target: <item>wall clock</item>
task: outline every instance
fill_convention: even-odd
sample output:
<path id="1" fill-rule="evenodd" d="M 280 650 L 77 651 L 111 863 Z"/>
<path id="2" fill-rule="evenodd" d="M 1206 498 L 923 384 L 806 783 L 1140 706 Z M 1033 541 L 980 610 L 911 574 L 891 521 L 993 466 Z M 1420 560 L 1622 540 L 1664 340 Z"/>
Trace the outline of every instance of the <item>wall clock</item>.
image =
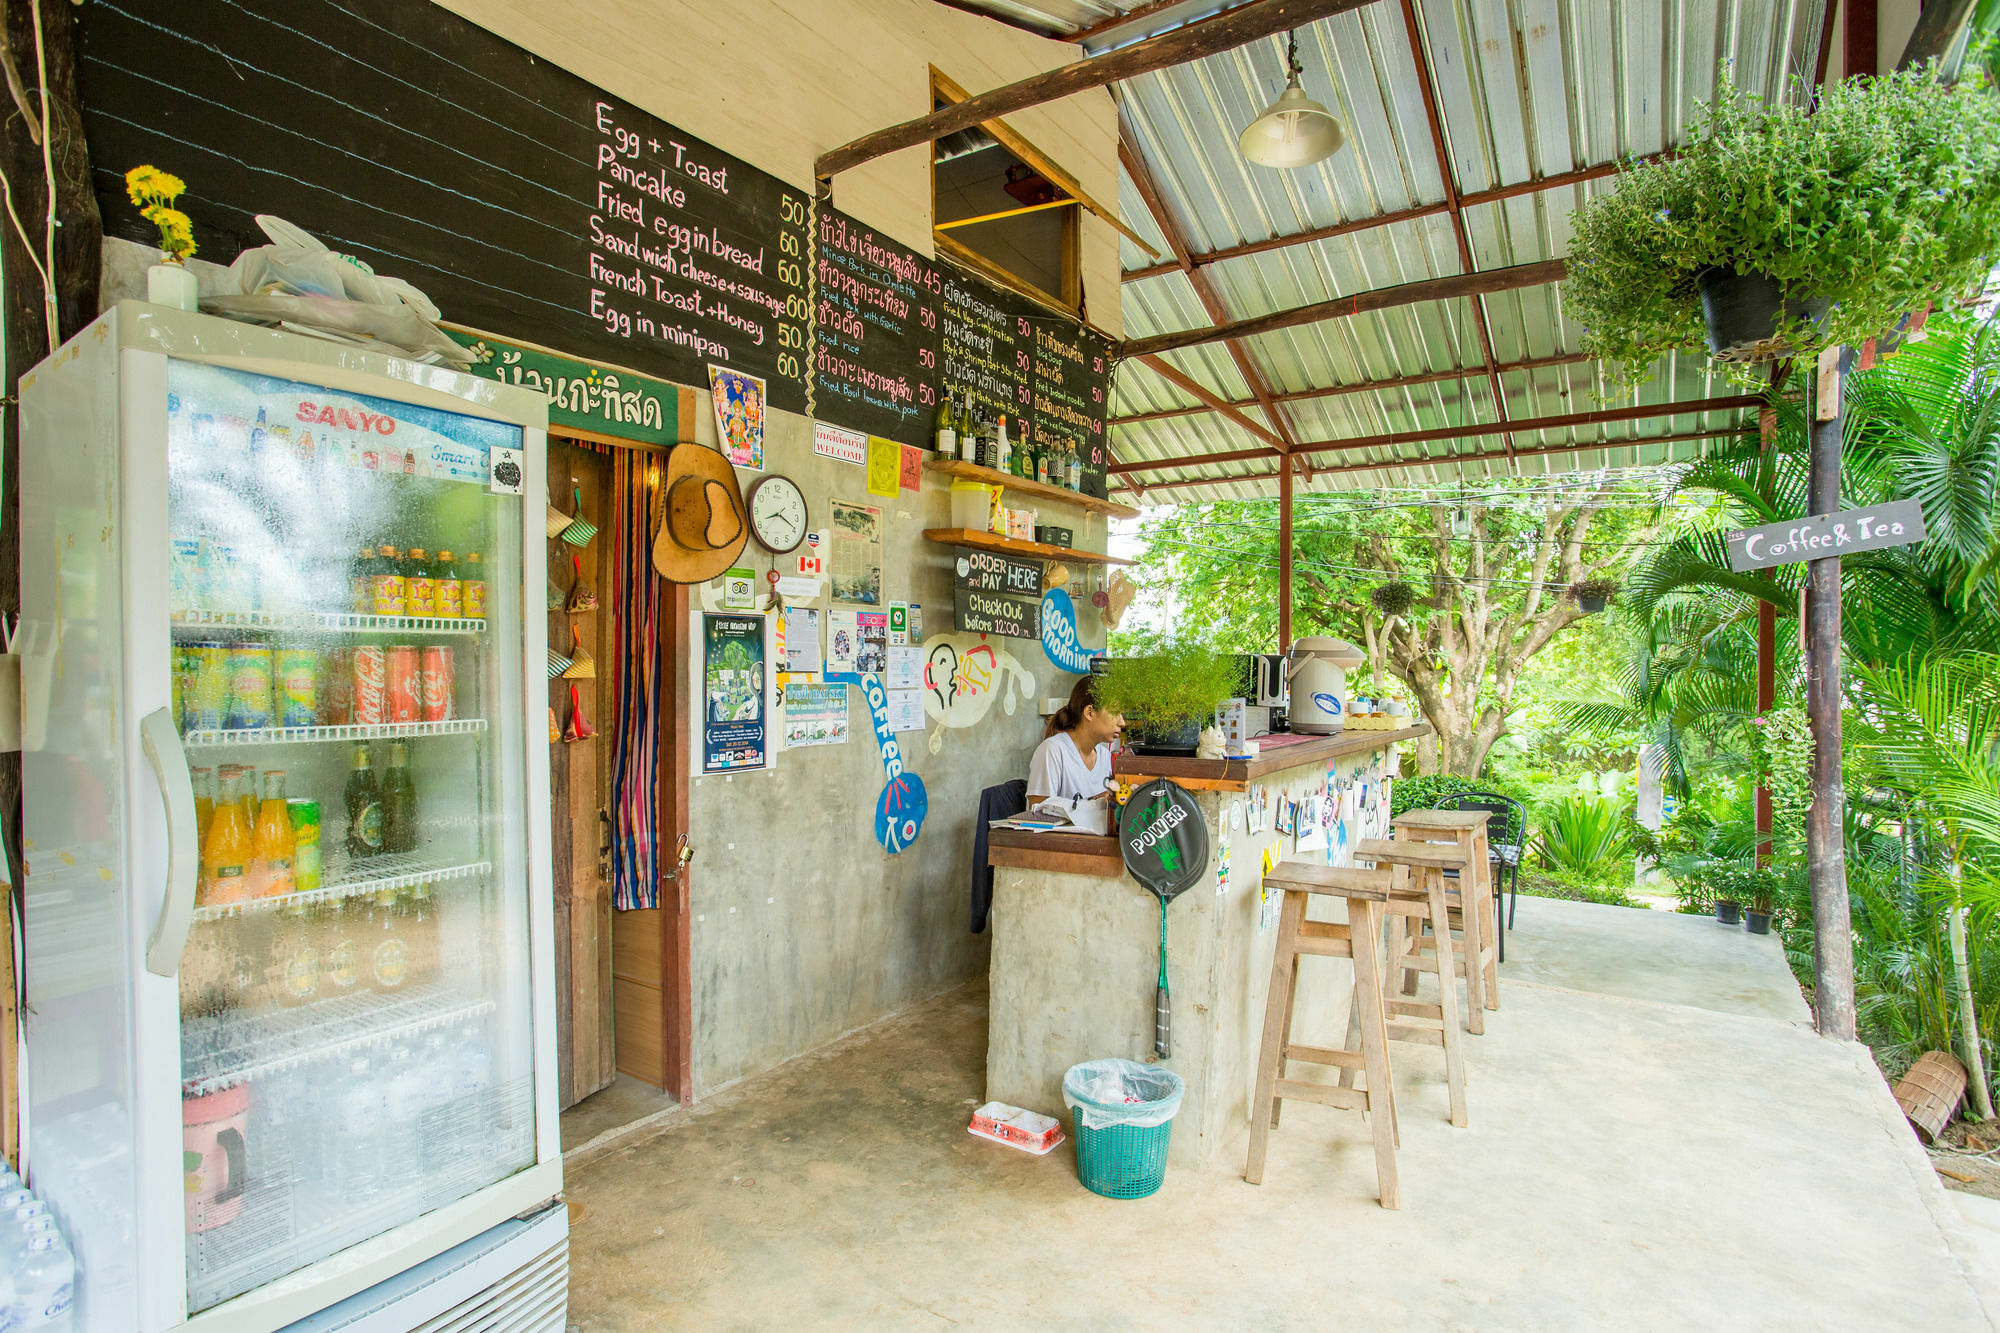
<path id="1" fill-rule="evenodd" d="M 802 491 L 790 478 L 780 475 L 770 475 L 760 480 L 750 494 L 747 507 L 752 531 L 759 543 L 775 554 L 785 554 L 799 546 L 807 532 L 807 506 Z"/>

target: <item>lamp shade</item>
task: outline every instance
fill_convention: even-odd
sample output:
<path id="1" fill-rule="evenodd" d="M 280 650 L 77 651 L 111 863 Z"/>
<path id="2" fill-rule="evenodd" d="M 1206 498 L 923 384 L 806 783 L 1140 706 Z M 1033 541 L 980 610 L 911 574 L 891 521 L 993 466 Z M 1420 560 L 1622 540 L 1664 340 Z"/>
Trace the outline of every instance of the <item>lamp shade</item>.
<path id="1" fill-rule="evenodd" d="M 1241 131 L 1238 148 L 1247 161 L 1275 168 L 1294 168 L 1314 164 L 1333 154 L 1344 143 L 1345 133 L 1341 122 L 1322 105 L 1308 97 L 1301 88 L 1297 72 L 1293 72 L 1281 97 Z"/>

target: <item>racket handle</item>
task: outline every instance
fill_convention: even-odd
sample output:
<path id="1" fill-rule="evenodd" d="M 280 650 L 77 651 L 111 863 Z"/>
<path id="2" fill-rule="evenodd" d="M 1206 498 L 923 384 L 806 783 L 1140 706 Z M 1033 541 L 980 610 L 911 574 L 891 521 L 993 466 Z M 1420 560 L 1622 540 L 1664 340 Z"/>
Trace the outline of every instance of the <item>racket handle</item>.
<path id="1" fill-rule="evenodd" d="M 1171 1058 L 1171 1021 L 1169 992 L 1162 986 L 1156 990 L 1156 1017 L 1155 1050 L 1157 1056 L 1162 1059 Z"/>

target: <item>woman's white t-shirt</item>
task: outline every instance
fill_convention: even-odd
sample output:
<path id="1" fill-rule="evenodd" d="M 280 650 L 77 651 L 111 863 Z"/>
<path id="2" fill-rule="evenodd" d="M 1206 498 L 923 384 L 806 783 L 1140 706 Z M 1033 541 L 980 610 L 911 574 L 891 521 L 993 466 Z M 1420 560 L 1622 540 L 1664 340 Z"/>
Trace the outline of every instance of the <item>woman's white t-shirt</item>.
<path id="1" fill-rule="evenodd" d="M 1111 746 L 1100 742 L 1087 762 L 1069 733 L 1059 732 L 1041 742 L 1033 753 L 1027 777 L 1029 797 L 1046 797 L 1064 800 L 1094 797 L 1102 793 L 1110 783 L 1112 769 Z"/>

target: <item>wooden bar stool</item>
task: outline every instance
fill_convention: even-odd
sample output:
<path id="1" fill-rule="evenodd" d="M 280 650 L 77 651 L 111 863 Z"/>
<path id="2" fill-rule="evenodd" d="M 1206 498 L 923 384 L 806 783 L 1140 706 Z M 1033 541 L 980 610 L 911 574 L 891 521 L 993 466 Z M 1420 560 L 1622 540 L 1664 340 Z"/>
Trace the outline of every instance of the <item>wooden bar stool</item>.
<path id="1" fill-rule="evenodd" d="M 1387 1040 L 1439 1047 L 1444 1050 L 1450 1123 L 1462 1129 L 1468 1125 L 1463 1057 L 1456 978 L 1443 976 L 1435 947 L 1423 952 L 1420 941 L 1406 954 L 1391 953 L 1391 963 L 1385 975 L 1384 1007 Z M 1390 897 L 1383 910 L 1393 937 L 1400 938 L 1403 922 L 1420 937 L 1425 921 L 1448 920 L 1449 909 L 1442 868 L 1426 863 L 1436 857 L 1429 853 L 1414 864 L 1393 859 L 1386 851 L 1375 856 L 1378 868 L 1387 865 L 1392 875 Z M 1439 977 L 1439 997 L 1436 1004 L 1403 998 L 1391 993 L 1398 961 L 1411 972 L 1429 972 Z M 1358 1007 L 1351 1006 L 1346 1047 L 1353 1051 L 1361 1031 Z M 1339 1081 L 1344 1088 L 1352 1085 L 1352 1070 L 1343 1068 Z"/>
<path id="2" fill-rule="evenodd" d="M 1296 1098 L 1369 1113 L 1381 1204 L 1388 1209 L 1401 1207 L 1395 1157 L 1397 1134 L 1384 1012 L 1379 951 L 1384 908 L 1392 892 L 1394 875 L 1389 871 L 1284 863 L 1264 878 L 1267 885 L 1284 892 L 1251 1115 L 1251 1135 L 1245 1180 L 1261 1184 L 1270 1130 L 1276 1126 L 1283 1099 Z M 1340 1050 L 1292 1042 L 1290 1031 L 1296 997 L 1299 958 L 1304 954 L 1352 958 L 1354 970 L 1353 1008 L 1359 1019 L 1358 1049 Z M 1287 1080 L 1287 1062 L 1299 1060 L 1365 1073 L 1366 1089 Z M 1307 921 L 1306 905 L 1313 894 L 1346 899 L 1350 919 L 1345 923 Z"/>
<path id="3" fill-rule="evenodd" d="M 1450 975 L 1464 975 L 1467 982 L 1466 1028 L 1477 1036 L 1484 1033 L 1485 979 L 1484 961 L 1492 954 L 1480 935 L 1477 913 L 1460 910 L 1463 940 L 1452 934 L 1449 914 L 1453 893 L 1448 887 L 1443 889 L 1447 914 L 1442 918 L 1411 922 L 1417 933 L 1406 938 L 1402 928 L 1408 917 L 1398 915 L 1391 918 L 1391 937 L 1386 971 L 1392 981 L 1399 971 L 1404 975 L 1404 994 L 1414 994 L 1417 972 L 1432 970 L 1422 965 L 1422 927 L 1427 920 L 1438 942 L 1437 955 L 1454 959 Z M 1463 884 L 1469 855 L 1455 843 L 1438 843 L 1406 839 L 1386 840 L 1368 839 L 1356 844 L 1353 854 L 1357 859 L 1374 861 L 1379 865 L 1398 865 L 1436 877 L 1442 886 L 1444 870 L 1459 871 Z"/>
<path id="4" fill-rule="evenodd" d="M 1461 910 L 1466 920 L 1467 939 L 1471 937 L 1476 916 L 1482 959 L 1484 1009 L 1499 1009 L 1497 954 L 1498 923 L 1495 913 L 1487 831 L 1492 817 L 1489 811 L 1420 809 L 1395 817 L 1391 822 L 1398 839 L 1456 843 L 1468 856 L 1472 864 L 1459 875 Z"/>

